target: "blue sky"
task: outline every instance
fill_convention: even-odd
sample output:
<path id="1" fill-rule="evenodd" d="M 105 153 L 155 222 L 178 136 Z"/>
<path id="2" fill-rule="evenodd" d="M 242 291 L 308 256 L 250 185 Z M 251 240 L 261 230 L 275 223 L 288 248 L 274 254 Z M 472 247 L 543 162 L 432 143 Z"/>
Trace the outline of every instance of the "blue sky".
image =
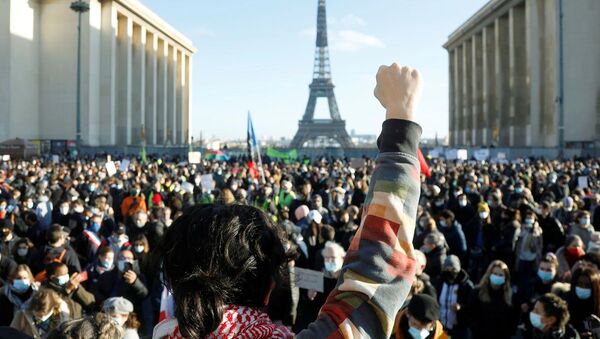
<path id="1" fill-rule="evenodd" d="M 216 1 L 196 0 L 140 0 L 147 6 L 194 42 L 197 52 L 193 57 L 192 134 L 196 139 L 202 130 L 203 138 L 246 138 L 246 111 L 251 110 L 255 131 L 259 137 L 293 137 L 306 106 L 312 74 L 316 20 L 317 0 L 220 0 Z M 333 81 L 336 86 L 335 93 L 342 118 L 346 120 L 348 131 L 354 130 L 359 134 L 378 134 L 384 113 L 372 93 L 375 83 L 374 77 L 379 65 L 395 62 L 419 68 L 424 80 L 423 99 L 418 111 L 418 119 L 424 129 L 424 137 L 446 136 L 448 127 L 448 55 L 442 47 L 449 34 L 485 4 L 488 0 L 327 0 L 329 39 Z M 317 103 L 316 118 L 324 118 L 327 112 L 325 101 Z"/>

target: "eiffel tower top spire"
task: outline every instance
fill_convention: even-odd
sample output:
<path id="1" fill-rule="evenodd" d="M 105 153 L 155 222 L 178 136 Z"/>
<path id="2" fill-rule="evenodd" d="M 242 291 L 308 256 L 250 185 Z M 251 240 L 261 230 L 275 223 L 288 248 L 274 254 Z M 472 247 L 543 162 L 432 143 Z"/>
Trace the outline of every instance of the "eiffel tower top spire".
<path id="1" fill-rule="evenodd" d="M 327 28 L 326 5 L 326 0 L 319 0 L 317 21 L 316 49 L 315 53 L 313 75 L 313 79 L 331 79 L 331 74 L 328 44 Z"/>

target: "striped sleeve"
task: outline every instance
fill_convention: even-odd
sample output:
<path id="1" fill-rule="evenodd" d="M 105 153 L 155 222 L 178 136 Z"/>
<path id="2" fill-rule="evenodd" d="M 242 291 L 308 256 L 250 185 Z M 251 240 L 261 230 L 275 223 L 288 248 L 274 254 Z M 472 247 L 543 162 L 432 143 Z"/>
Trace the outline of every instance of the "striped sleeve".
<path id="1" fill-rule="evenodd" d="M 417 124 L 404 120 L 386 120 L 383 125 L 382 133 L 378 141 L 379 152 L 364 208 L 361 223 L 347 253 L 340 277 L 335 288 L 331 293 L 321 310 L 318 319 L 305 330 L 298 334 L 297 338 L 390 338 L 395 317 L 409 292 L 415 273 L 415 263 L 412 244 L 417 206 L 420 192 L 420 169 L 417 152 L 421 129 Z"/>

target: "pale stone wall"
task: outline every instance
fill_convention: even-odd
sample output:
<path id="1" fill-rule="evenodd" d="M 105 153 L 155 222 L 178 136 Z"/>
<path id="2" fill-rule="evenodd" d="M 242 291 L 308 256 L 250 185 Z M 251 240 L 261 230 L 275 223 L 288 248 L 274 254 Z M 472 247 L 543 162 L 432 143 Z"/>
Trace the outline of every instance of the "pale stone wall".
<path id="1" fill-rule="evenodd" d="M 452 34 L 444 46 L 449 52 L 450 94 L 450 143 L 455 146 L 488 145 L 515 147 L 558 147 L 559 95 L 559 72 L 560 68 L 558 36 L 559 31 L 558 16 L 558 1 L 536 0 L 493 0 L 488 3 Z M 565 142 L 598 142 L 600 134 L 600 2 L 594 0 L 564 1 L 564 61 L 562 65 L 565 77 L 562 84 L 564 89 Z"/>
<path id="2" fill-rule="evenodd" d="M 90 11 L 82 15 L 81 74 L 81 112 L 82 140 L 84 145 L 140 145 L 187 144 L 189 136 L 190 109 L 191 57 L 195 51 L 192 43 L 136 0 L 118 0 L 108 1 L 90 0 Z M 76 88 L 77 14 L 69 8 L 71 0 L 8 0 L 0 2 L 0 60 L 7 61 L 0 64 L 0 141 L 16 137 L 34 139 L 76 139 Z"/>

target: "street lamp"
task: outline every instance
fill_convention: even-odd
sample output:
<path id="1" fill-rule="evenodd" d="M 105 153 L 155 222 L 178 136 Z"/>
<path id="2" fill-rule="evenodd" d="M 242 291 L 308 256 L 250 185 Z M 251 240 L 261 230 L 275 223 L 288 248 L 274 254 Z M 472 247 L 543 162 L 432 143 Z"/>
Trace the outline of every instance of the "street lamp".
<path id="1" fill-rule="evenodd" d="M 82 0 L 78 0 L 71 3 L 70 9 L 78 13 L 78 24 L 77 28 L 78 32 L 77 53 L 77 71 L 76 106 L 76 145 L 78 153 L 79 153 L 81 145 L 81 109 L 80 100 L 81 92 L 80 94 L 81 74 L 81 19 L 82 13 L 89 11 L 90 7 L 89 3 Z"/>

